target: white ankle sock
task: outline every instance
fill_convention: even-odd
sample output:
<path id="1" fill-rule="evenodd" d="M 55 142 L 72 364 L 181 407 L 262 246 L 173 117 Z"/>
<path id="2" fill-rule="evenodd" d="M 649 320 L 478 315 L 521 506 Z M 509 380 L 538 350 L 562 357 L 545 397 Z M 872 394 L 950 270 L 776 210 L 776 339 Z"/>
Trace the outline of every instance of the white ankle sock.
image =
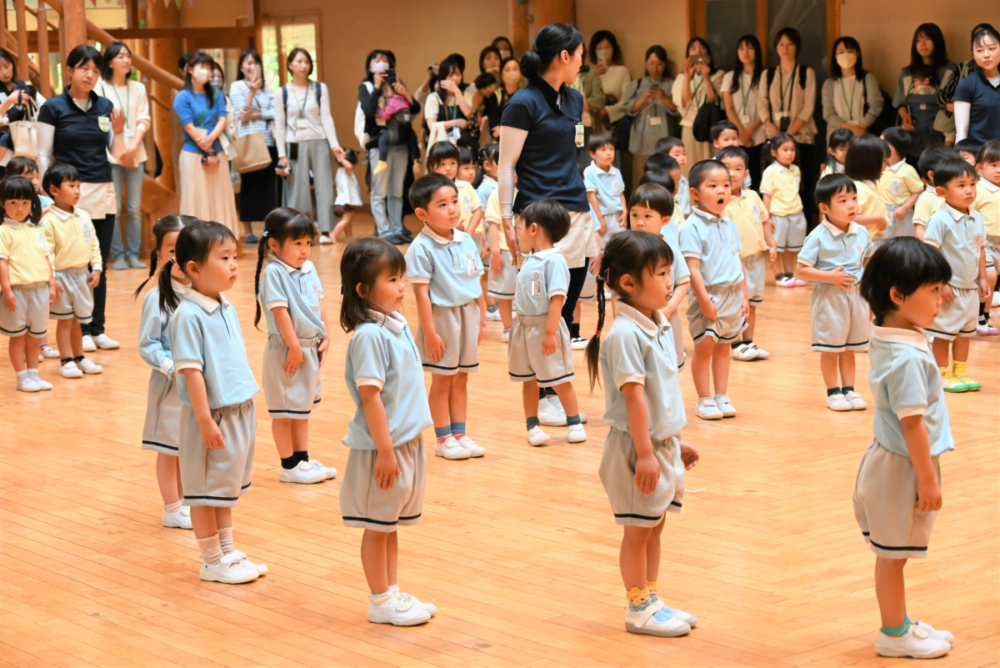
<path id="1" fill-rule="evenodd" d="M 224 554 L 228 554 L 234 551 L 233 528 L 231 527 L 219 528 L 219 538 L 220 546 Z"/>
<path id="2" fill-rule="evenodd" d="M 170 513 L 175 513 L 180 512 L 183 506 L 182 502 L 178 500 L 174 503 L 164 504 L 163 508 L 165 512 Z"/>
<path id="3" fill-rule="evenodd" d="M 197 539 L 202 555 L 203 560 L 210 565 L 215 565 L 219 563 L 223 556 L 223 552 L 220 546 L 220 538 L 218 533 L 210 537 Z"/>

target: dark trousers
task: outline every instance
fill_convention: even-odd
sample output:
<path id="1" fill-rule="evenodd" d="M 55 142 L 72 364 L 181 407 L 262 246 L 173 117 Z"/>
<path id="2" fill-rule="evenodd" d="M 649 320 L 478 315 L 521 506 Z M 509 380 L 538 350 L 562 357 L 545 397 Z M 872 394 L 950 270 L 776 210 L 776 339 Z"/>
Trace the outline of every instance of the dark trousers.
<path id="1" fill-rule="evenodd" d="M 759 144 L 751 147 L 743 147 L 748 156 L 748 169 L 751 179 L 751 190 L 759 191 L 762 178 L 761 152 L 763 144 Z"/>
<path id="2" fill-rule="evenodd" d="M 811 219 L 819 213 L 815 203 L 814 191 L 818 180 L 818 173 L 815 161 L 815 146 L 811 144 L 796 143 L 797 157 L 796 161 L 802 173 L 801 198 L 807 222 L 811 230 Z"/>
<path id="3" fill-rule="evenodd" d="M 110 253 L 116 219 L 116 215 L 112 214 L 102 218 L 94 218 L 93 222 L 100 247 L 102 262 L 102 270 L 98 286 L 94 290 L 94 307 L 91 324 L 81 324 L 82 334 L 86 335 L 97 336 L 105 332 L 105 311 L 107 287 L 107 264 Z"/>
<path id="4" fill-rule="evenodd" d="M 586 276 L 590 263 L 590 258 L 586 258 L 583 266 L 570 269 L 570 280 L 563 306 L 561 313 L 562 318 L 566 323 L 572 337 L 579 336 L 579 325 L 573 325 L 574 312 L 581 293 L 586 281 Z M 555 389 L 551 388 L 539 388 L 539 398 L 556 395 Z"/>

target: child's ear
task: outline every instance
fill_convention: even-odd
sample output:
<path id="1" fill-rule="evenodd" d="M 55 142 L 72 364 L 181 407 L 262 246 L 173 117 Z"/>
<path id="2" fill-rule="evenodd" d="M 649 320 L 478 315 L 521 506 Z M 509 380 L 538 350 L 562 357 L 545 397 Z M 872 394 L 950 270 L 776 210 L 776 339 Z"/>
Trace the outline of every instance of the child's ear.
<path id="1" fill-rule="evenodd" d="M 946 187 L 936 186 L 935 191 L 938 197 L 945 198 L 946 192 Z"/>
<path id="2" fill-rule="evenodd" d="M 272 253 L 276 255 L 280 250 L 281 246 L 276 239 L 268 238 L 267 242 L 268 248 Z"/>
<path id="3" fill-rule="evenodd" d="M 428 212 L 425 209 L 417 207 L 419 208 L 415 208 L 415 215 L 423 222 L 427 222 L 429 218 Z"/>
<path id="4" fill-rule="evenodd" d="M 622 290 L 627 293 L 632 294 L 636 289 L 636 284 L 635 280 L 631 274 L 625 273 L 619 281 L 619 285 Z"/>
<path id="5" fill-rule="evenodd" d="M 355 290 L 359 297 L 363 299 L 367 299 L 367 295 L 369 291 L 368 286 L 360 282 L 356 285 Z"/>
<path id="6" fill-rule="evenodd" d="M 894 305 L 898 308 L 904 304 L 905 298 L 897 287 L 894 286 L 890 288 L 890 298 Z"/>
<path id="7" fill-rule="evenodd" d="M 189 261 L 186 266 L 182 268 L 182 273 L 183 273 L 192 278 L 200 277 L 200 270 L 197 264 L 193 261 Z"/>
<path id="8" fill-rule="evenodd" d="M 828 204 L 818 203 L 818 208 L 821 214 L 829 219 L 830 208 Z"/>

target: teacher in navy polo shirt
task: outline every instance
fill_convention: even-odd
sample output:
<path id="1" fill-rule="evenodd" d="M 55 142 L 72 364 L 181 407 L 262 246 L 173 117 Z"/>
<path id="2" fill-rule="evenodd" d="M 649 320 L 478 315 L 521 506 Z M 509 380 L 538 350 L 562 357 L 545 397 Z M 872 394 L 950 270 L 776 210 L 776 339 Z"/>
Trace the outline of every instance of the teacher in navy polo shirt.
<path id="1" fill-rule="evenodd" d="M 956 128 L 956 140 L 960 141 L 969 137 L 982 144 L 992 141 L 1000 140 L 1000 34 L 993 27 L 979 26 L 972 39 L 974 63 L 970 74 L 959 82 L 954 95 L 954 112 Z"/>
<path id="2" fill-rule="evenodd" d="M 106 269 L 112 241 L 117 211 L 116 197 L 108 151 L 118 159 L 126 148 L 123 135 L 125 124 L 124 114 L 107 99 L 94 92 L 95 85 L 100 81 L 103 59 L 98 50 L 86 45 L 74 47 L 67 57 L 66 67 L 70 80 L 63 93 L 48 100 L 40 108 L 37 119 L 38 158 L 41 178 L 52 162 L 67 163 L 75 167 L 81 179 L 78 207 L 88 213 L 93 222 L 100 246 L 103 265 Z M 120 345 L 105 334 L 106 271 L 101 271 L 99 284 L 94 290 L 94 309 L 91 323 L 81 325 L 85 351 L 93 351 L 97 347 L 104 349 L 117 349 Z"/>

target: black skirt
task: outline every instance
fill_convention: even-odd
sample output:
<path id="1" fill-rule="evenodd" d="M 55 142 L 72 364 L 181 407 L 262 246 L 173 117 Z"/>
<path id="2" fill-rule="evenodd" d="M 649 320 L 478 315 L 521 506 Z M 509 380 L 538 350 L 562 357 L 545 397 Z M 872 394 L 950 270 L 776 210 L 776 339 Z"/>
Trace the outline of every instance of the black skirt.
<path id="1" fill-rule="evenodd" d="M 271 164 L 267 167 L 251 172 L 241 174 L 241 185 L 239 197 L 239 218 L 241 222 L 257 222 L 264 221 L 266 217 L 276 206 L 276 188 L 277 176 L 275 172 L 278 159 L 276 146 L 267 146 L 271 157 Z"/>

